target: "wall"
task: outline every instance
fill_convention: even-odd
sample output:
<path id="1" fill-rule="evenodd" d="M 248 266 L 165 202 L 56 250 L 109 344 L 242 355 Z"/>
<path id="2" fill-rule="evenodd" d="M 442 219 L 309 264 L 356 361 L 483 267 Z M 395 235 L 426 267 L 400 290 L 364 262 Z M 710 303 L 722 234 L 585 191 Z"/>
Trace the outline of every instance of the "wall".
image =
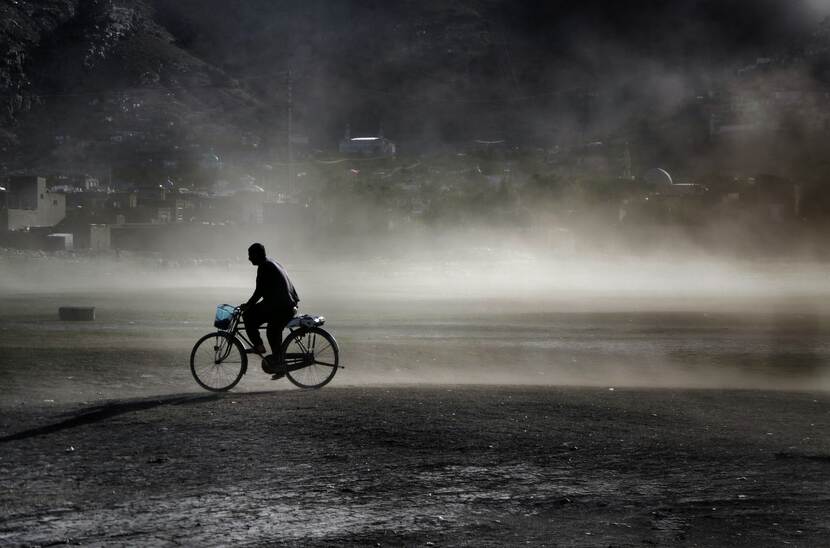
<path id="1" fill-rule="evenodd" d="M 10 184 L 8 218 L 5 226 L 10 230 L 19 230 L 34 227 L 51 227 L 57 225 L 66 216 L 66 198 L 65 194 L 47 192 L 45 179 L 41 177 L 11 179 Z"/>
<path id="2" fill-rule="evenodd" d="M 110 249 L 111 245 L 111 230 L 109 225 L 100 225 L 94 224 L 89 227 L 90 231 L 89 248 L 94 251 L 105 251 Z"/>

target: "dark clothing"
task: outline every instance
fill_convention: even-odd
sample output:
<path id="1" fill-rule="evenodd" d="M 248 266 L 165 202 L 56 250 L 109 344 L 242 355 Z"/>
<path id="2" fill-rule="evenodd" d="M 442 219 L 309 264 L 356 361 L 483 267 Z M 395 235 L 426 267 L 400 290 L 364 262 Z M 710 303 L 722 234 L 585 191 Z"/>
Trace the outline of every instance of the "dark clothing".
<path id="1" fill-rule="evenodd" d="M 271 308 L 278 310 L 283 310 L 294 308 L 300 300 L 293 285 L 289 279 L 285 270 L 281 265 L 272 259 L 267 258 L 264 263 L 258 266 L 255 291 L 247 303 L 249 307 L 253 305 L 261 298 Z"/>
<path id="2" fill-rule="evenodd" d="M 255 346 L 262 345 L 262 339 L 259 333 L 259 326 L 267 322 L 266 334 L 273 354 L 279 354 L 282 341 L 282 332 L 288 322 L 294 317 L 299 297 L 284 268 L 279 263 L 269 258 L 257 268 L 256 289 L 248 302 L 243 316 L 246 332 L 251 342 Z"/>
<path id="3" fill-rule="evenodd" d="M 296 313 L 296 308 L 281 310 L 275 310 L 267 306 L 263 301 L 247 308 L 243 314 L 243 318 L 246 332 L 252 345 L 257 346 L 263 343 L 258 327 L 267 322 L 266 335 L 273 354 L 279 355 L 282 342 L 282 332 L 289 321 L 293 318 Z"/>

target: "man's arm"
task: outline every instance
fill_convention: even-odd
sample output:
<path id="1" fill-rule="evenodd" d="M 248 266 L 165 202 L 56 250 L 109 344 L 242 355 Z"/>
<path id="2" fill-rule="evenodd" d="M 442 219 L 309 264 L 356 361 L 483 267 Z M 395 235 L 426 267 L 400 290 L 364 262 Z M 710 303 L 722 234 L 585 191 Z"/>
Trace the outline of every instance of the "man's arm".
<path id="1" fill-rule="evenodd" d="M 256 286 L 254 291 L 252 295 L 247 302 L 243 304 L 242 308 L 245 309 L 249 308 L 255 304 L 262 297 L 261 278 L 258 271 L 256 282 Z"/>
<path id="2" fill-rule="evenodd" d="M 243 304 L 242 308 L 247 309 L 254 305 L 261 297 L 259 290 L 255 290 L 253 294 L 247 302 Z"/>

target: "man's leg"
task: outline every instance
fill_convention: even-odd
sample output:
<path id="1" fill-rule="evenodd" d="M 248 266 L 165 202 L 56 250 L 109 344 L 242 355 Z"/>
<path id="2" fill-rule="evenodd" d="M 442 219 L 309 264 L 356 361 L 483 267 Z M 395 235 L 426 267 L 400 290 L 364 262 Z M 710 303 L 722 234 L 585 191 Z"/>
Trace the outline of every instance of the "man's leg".
<path id="1" fill-rule="evenodd" d="M 243 320 L 245 324 L 245 330 L 248 337 L 254 348 L 261 353 L 265 353 L 265 350 L 262 338 L 259 332 L 259 327 L 268 320 L 268 315 L 263 303 L 257 303 L 243 312 Z"/>
<path id="2" fill-rule="evenodd" d="M 282 343 L 282 333 L 288 323 L 294 317 L 295 309 L 285 311 L 279 311 L 274 313 L 268 322 L 266 333 L 273 355 L 279 356 Z"/>

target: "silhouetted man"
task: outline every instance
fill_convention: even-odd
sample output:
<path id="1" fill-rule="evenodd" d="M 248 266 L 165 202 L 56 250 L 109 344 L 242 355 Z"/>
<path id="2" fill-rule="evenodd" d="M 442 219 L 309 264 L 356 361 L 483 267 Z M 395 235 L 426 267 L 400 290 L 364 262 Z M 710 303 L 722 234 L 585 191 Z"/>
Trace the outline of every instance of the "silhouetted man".
<path id="1" fill-rule="evenodd" d="M 248 260 L 257 267 L 256 288 L 250 299 L 243 306 L 243 318 L 247 335 L 254 346 L 251 350 L 264 355 L 266 350 L 259 332 L 259 327 L 267 322 L 266 334 L 274 356 L 279 356 L 282 340 L 282 331 L 295 314 L 299 297 L 284 268 L 274 260 L 266 256 L 266 250 L 261 243 L 253 243 L 248 250 Z"/>

